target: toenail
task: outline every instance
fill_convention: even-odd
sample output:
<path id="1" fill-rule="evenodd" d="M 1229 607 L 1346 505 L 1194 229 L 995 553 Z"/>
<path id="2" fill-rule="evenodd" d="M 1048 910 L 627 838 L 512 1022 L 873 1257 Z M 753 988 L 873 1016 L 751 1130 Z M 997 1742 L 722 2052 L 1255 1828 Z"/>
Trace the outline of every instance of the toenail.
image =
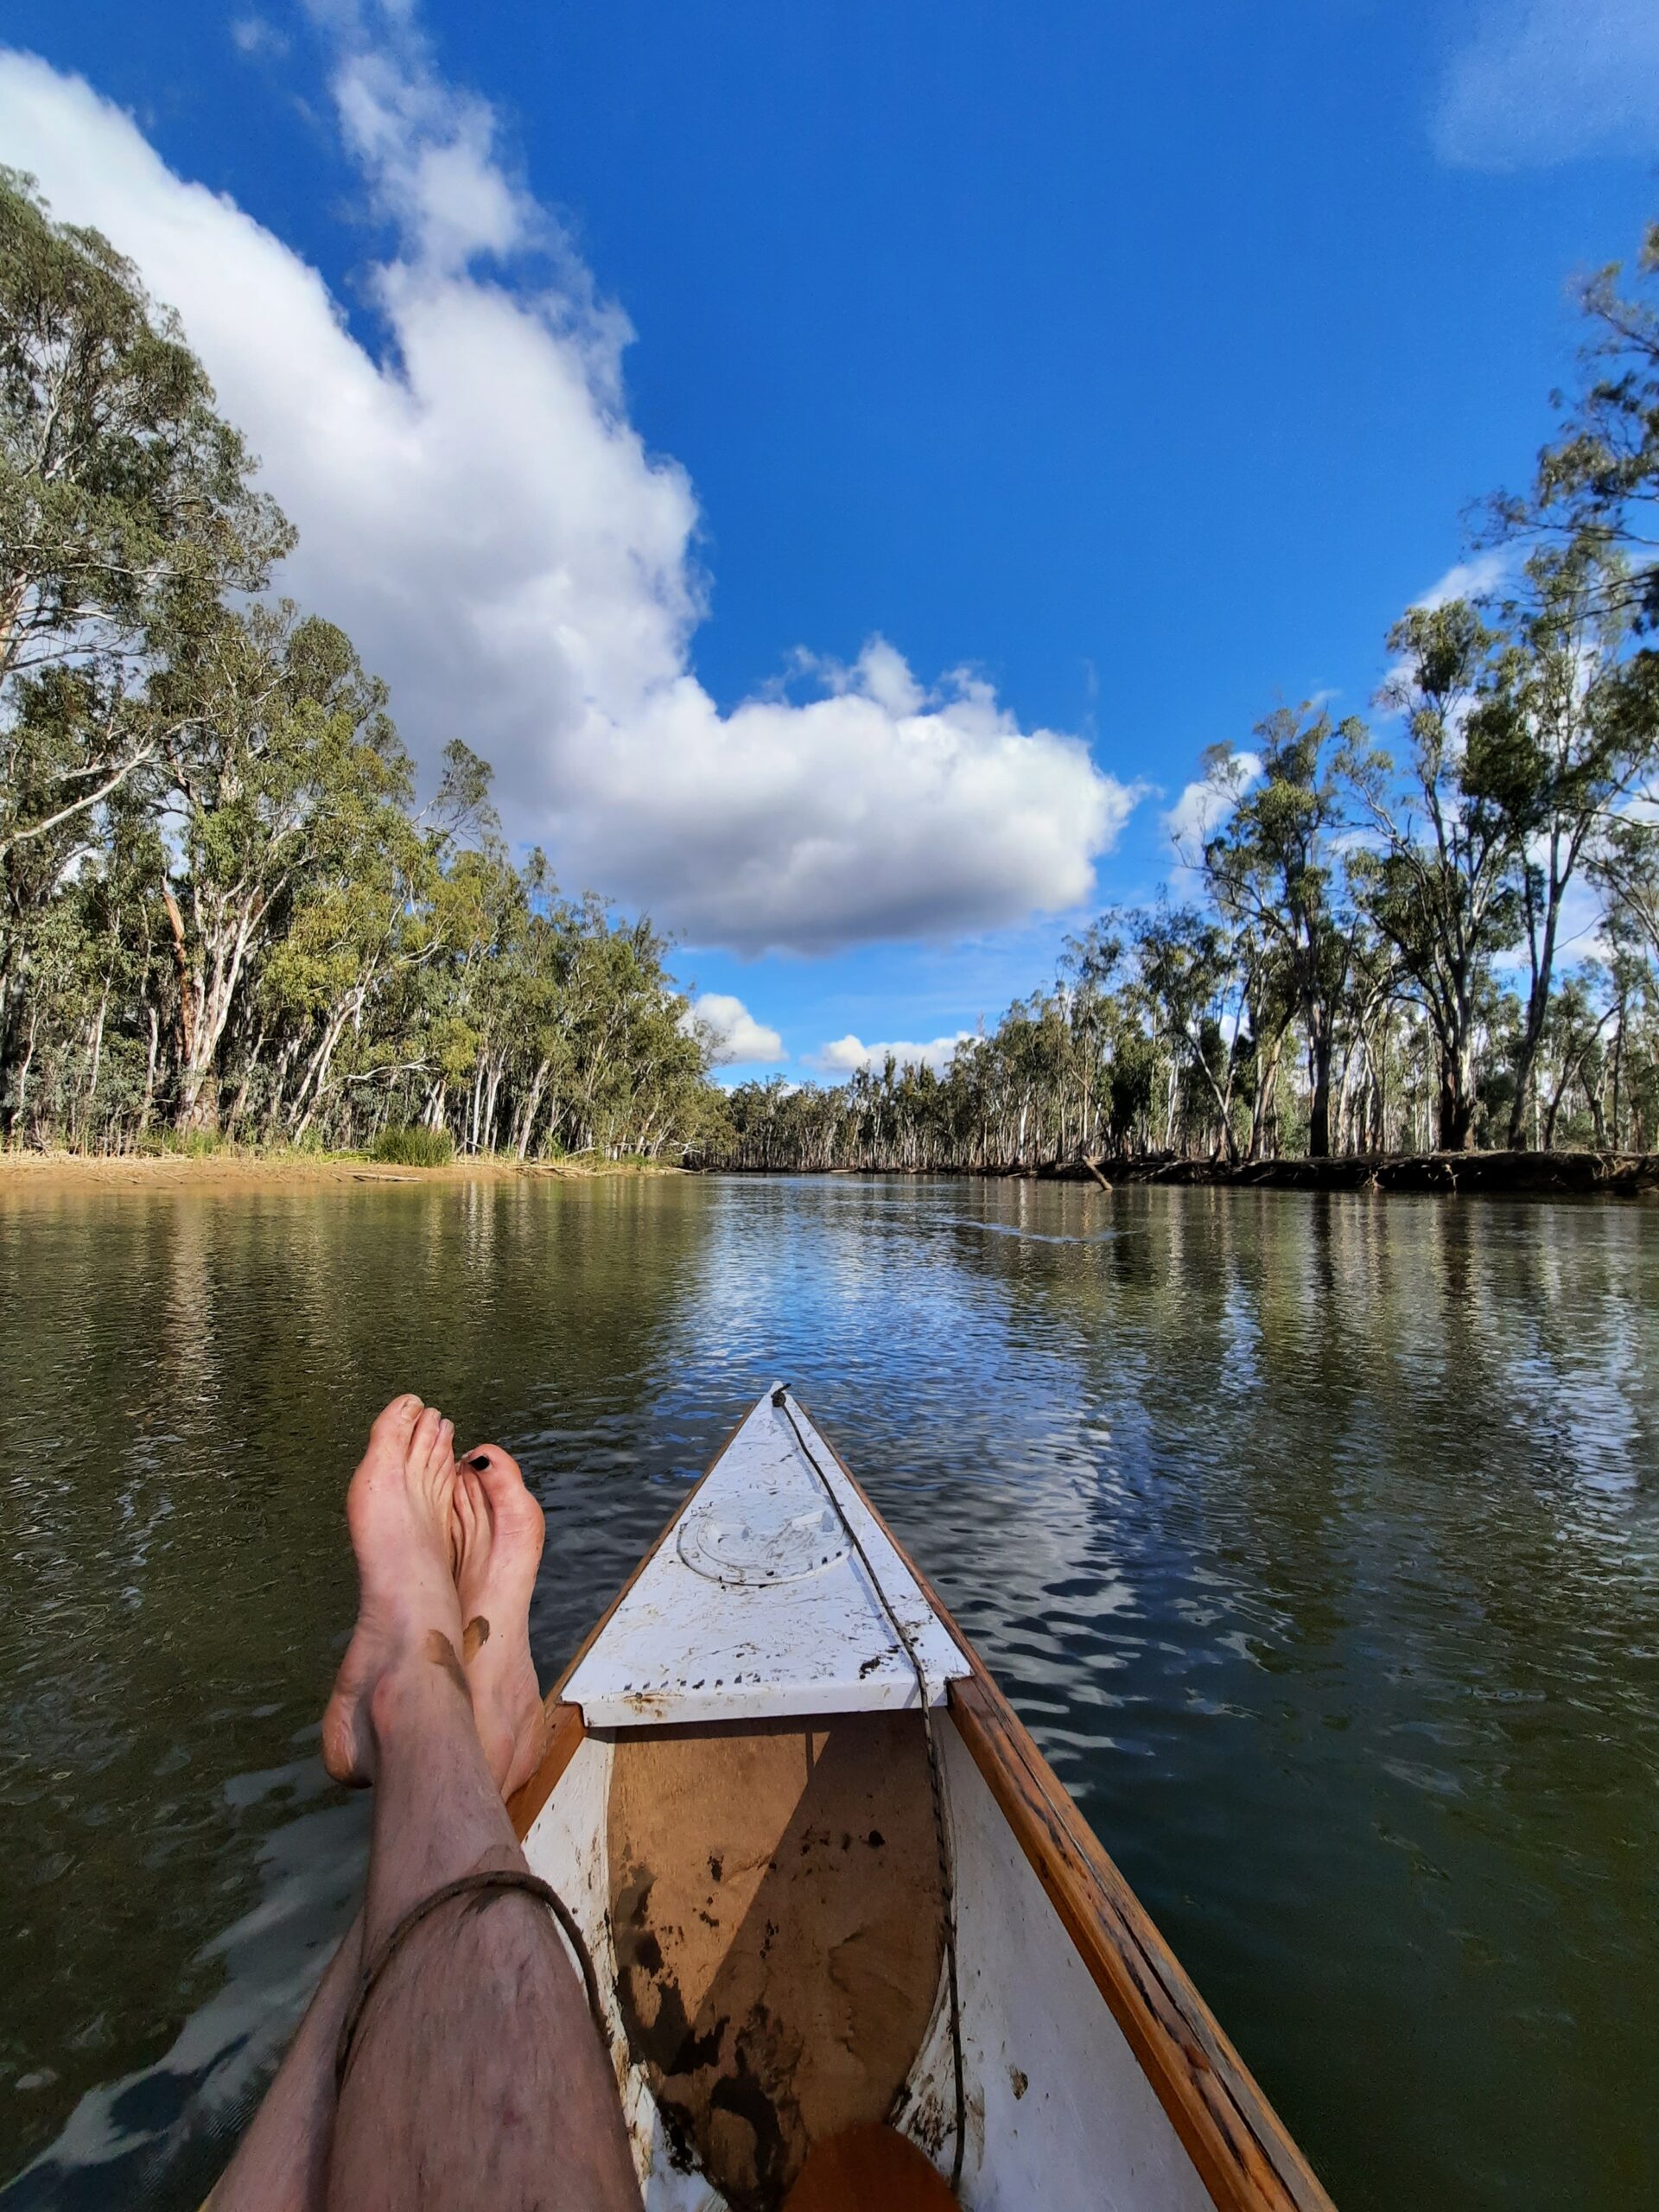
<path id="1" fill-rule="evenodd" d="M 467 1463 L 473 1470 L 481 1472 L 487 1470 L 491 1464 L 490 1457 L 487 1452 L 480 1452 L 472 1456 Z"/>

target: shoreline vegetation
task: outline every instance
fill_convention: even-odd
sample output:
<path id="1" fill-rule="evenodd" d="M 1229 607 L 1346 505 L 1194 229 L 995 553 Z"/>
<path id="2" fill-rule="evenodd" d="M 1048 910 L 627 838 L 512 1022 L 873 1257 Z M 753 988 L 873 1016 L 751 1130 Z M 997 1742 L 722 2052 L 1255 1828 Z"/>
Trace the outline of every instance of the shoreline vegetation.
<path id="1" fill-rule="evenodd" d="M 741 1168 L 721 1163 L 682 1164 L 639 1157 L 520 1160 L 513 1154 L 482 1154 L 411 1164 L 379 1160 L 368 1153 L 329 1154 L 294 1147 L 264 1151 L 224 1147 L 210 1151 L 180 1149 L 100 1154 L 55 1150 L 0 1150 L 0 1191 L 54 1187 L 229 1188 L 275 1185 L 391 1183 L 452 1184 L 537 1179 L 568 1181 L 702 1174 L 921 1177 L 1077 1183 L 1091 1191 L 1132 1185 L 1198 1186 L 1331 1192 L 1637 1198 L 1659 1196 L 1659 1154 L 1577 1151 L 1308 1156 L 1230 1162 L 1221 1159 L 1145 1158 L 949 1167 L 839 1166 L 810 1169 L 785 1166 Z"/>
<path id="2" fill-rule="evenodd" d="M 423 801 L 383 684 L 335 625 L 270 593 L 295 538 L 175 319 L 99 234 L 56 222 L 27 179 L 0 170 L 0 1147 L 107 1157 L 191 1149 L 273 1159 L 372 1155 L 379 1173 L 469 1173 L 625 1157 L 739 1170 L 1057 1173 L 1095 1158 L 1110 1179 L 1246 1181 L 1339 1187 L 1575 1187 L 1585 1169 L 1515 1163 L 1647 1154 L 1659 1141 L 1659 225 L 1650 230 L 1630 293 L 1611 268 L 1585 284 L 1586 371 L 1523 496 L 1496 495 L 1483 508 L 1484 591 L 1410 607 L 1391 632 L 1375 727 L 1306 702 L 1211 749 L 1171 814 L 1180 872 L 1149 901 L 1079 918 L 1051 981 L 935 1052 L 899 1046 L 841 1082 L 717 1082 L 723 1044 L 670 971 L 671 942 L 648 918 L 559 888 L 543 855 L 510 841 L 491 804 L 491 769 L 457 730 Z"/>

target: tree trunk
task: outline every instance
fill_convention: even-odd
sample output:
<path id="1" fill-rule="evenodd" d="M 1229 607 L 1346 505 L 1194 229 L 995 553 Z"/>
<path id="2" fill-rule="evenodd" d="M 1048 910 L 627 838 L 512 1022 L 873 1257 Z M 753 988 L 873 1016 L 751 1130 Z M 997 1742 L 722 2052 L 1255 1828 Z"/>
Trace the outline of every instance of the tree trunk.
<path id="1" fill-rule="evenodd" d="M 145 1000 L 144 1006 L 149 1031 L 148 1053 L 144 1089 L 137 1129 L 141 1136 L 147 1128 L 153 1106 L 159 1050 L 160 1018 L 158 1010 L 151 1001 Z"/>
<path id="2" fill-rule="evenodd" d="M 84 1138 L 89 1129 L 94 1110 L 101 1061 L 101 1052 L 108 1006 L 111 976 L 107 972 L 93 1030 L 86 1095 L 86 1118 L 82 1134 Z"/>
<path id="3" fill-rule="evenodd" d="M 1328 1060 L 1314 1082 L 1310 1101 L 1309 1121 L 1309 1156 L 1315 1158 L 1327 1158 L 1331 1153 L 1330 1103 L 1330 1080 Z"/>
<path id="4" fill-rule="evenodd" d="M 1455 1014 L 1455 1026 L 1440 1028 L 1440 1085 L 1438 1149 L 1452 1153 L 1469 1150 L 1476 1104 L 1473 1063 L 1473 1006 L 1461 993 L 1453 1007 L 1445 1012 Z"/>
<path id="5" fill-rule="evenodd" d="M 1309 1113 L 1309 1155 L 1315 1158 L 1327 1158 L 1331 1153 L 1331 1065 L 1332 1038 L 1329 1023 L 1317 1014 L 1308 1020 L 1308 1062 L 1312 1091 Z"/>
<path id="6" fill-rule="evenodd" d="M 1379 1024 L 1380 1033 L 1374 1047 L 1368 1039 L 1368 1056 L 1370 1062 L 1373 1083 L 1369 1147 L 1373 1153 L 1381 1154 L 1388 1150 L 1388 1103 L 1386 1085 L 1387 1049 L 1388 1034 L 1386 1023 Z"/>
<path id="7" fill-rule="evenodd" d="M 1437 1148 L 1445 1152 L 1462 1152 L 1469 1149 L 1475 1103 L 1459 1080 L 1459 1072 L 1455 1065 L 1441 1072 L 1439 1103 Z"/>
<path id="8" fill-rule="evenodd" d="M 182 916 L 174 891 L 165 883 L 162 887 L 163 904 L 168 916 L 179 994 L 180 1062 L 181 1069 L 189 1069 L 194 1063 L 198 1010 L 198 998 L 187 948 Z"/>
<path id="9" fill-rule="evenodd" d="M 1618 1016 L 1611 1051 L 1611 1097 L 1612 1145 L 1615 1150 L 1618 1149 L 1620 1141 L 1621 1098 L 1625 1020 L 1625 1005 L 1622 995 L 1618 1006 Z"/>
<path id="10" fill-rule="evenodd" d="M 21 1058 L 19 1048 L 22 1029 L 22 994 L 6 980 L 0 981 L 0 1144 L 9 1143 L 19 1103 L 12 1095 L 11 1076 Z"/>
<path id="11" fill-rule="evenodd" d="M 1545 891 L 1546 906 L 1541 944 L 1535 963 L 1521 1049 L 1516 1066 L 1516 1086 L 1510 1110 L 1507 1142 L 1511 1150 L 1526 1149 L 1528 1099 L 1547 1018 L 1561 896 L 1567 886 L 1560 878 L 1554 837 L 1551 840 L 1550 880 Z"/>
<path id="12" fill-rule="evenodd" d="M 18 1065 L 16 1105 L 16 1122 L 20 1124 L 23 1122 L 27 1084 L 35 1053 L 39 1013 L 32 1012 L 29 1019 L 26 1044 Z"/>

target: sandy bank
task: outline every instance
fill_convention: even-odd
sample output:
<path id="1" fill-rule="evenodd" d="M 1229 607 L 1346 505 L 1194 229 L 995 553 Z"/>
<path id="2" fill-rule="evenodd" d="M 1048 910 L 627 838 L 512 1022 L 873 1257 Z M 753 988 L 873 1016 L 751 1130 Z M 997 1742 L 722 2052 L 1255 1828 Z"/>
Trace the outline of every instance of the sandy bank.
<path id="1" fill-rule="evenodd" d="M 359 1185 L 366 1183 L 436 1184 L 529 1179 L 588 1179 L 607 1177 L 677 1174 L 679 1168 L 664 1164 L 594 1160 L 529 1161 L 486 1157 L 459 1159 L 443 1166 L 424 1168 L 379 1164 L 364 1158 L 290 1153 L 97 1156 L 54 1152 L 0 1151 L 0 1194 L 62 1189 L 230 1189 L 274 1186 Z"/>

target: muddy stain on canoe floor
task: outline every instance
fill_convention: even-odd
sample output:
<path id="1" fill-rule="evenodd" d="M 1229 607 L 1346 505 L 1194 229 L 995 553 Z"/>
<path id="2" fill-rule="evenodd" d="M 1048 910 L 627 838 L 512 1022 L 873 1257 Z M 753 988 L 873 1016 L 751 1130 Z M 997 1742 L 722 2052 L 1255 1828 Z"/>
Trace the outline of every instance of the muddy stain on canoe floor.
<path id="1" fill-rule="evenodd" d="M 466 1446 L 496 1439 L 519 1455 L 549 1520 L 531 1642 L 546 1675 L 567 1658 L 746 1406 L 774 1378 L 793 1383 L 974 1638 L 1345 2212 L 1659 2204 L 1659 1236 L 1651 1203 L 823 1178 L 397 1182 L 171 1174 L 0 1177 L 0 2205 L 5 2212 L 196 2212 L 357 1899 L 369 1806 L 321 1776 L 317 1726 L 355 1600 L 340 1509 L 345 1476 L 377 1408 L 411 1386 L 444 1406 Z M 773 2095 L 778 2010 L 762 1981 L 792 1923 L 768 1907 L 753 1931 L 753 1981 L 710 2012 L 685 1945 L 729 1939 L 732 1898 L 766 1875 L 713 1833 L 685 1860 L 683 1901 L 656 1845 L 632 1861 L 654 1878 L 645 1916 L 693 2034 Z M 901 1831 L 878 1808 L 824 1816 L 823 1880 L 893 1853 Z M 706 2118 L 737 2159 L 766 2129 L 742 2085 L 715 2105 Z M 642 1965 L 637 2017 L 658 2018 Z"/>
<path id="2" fill-rule="evenodd" d="M 612 1926 L 621 2014 L 633 2057 L 645 2068 L 678 2163 L 695 2164 L 721 2189 L 735 2212 L 777 2212 L 812 2145 L 887 2118 L 918 2056 L 937 1995 L 943 1958 L 943 1916 L 923 1733 L 916 1713 L 846 1715 L 830 1721 L 732 1724 L 693 1734 L 666 1728 L 623 1732 L 615 1740 L 608 1821 Z M 893 1834 L 895 1847 L 852 1854 L 855 1833 Z M 686 1836 L 703 1837 L 715 1847 L 689 1857 Z"/>

